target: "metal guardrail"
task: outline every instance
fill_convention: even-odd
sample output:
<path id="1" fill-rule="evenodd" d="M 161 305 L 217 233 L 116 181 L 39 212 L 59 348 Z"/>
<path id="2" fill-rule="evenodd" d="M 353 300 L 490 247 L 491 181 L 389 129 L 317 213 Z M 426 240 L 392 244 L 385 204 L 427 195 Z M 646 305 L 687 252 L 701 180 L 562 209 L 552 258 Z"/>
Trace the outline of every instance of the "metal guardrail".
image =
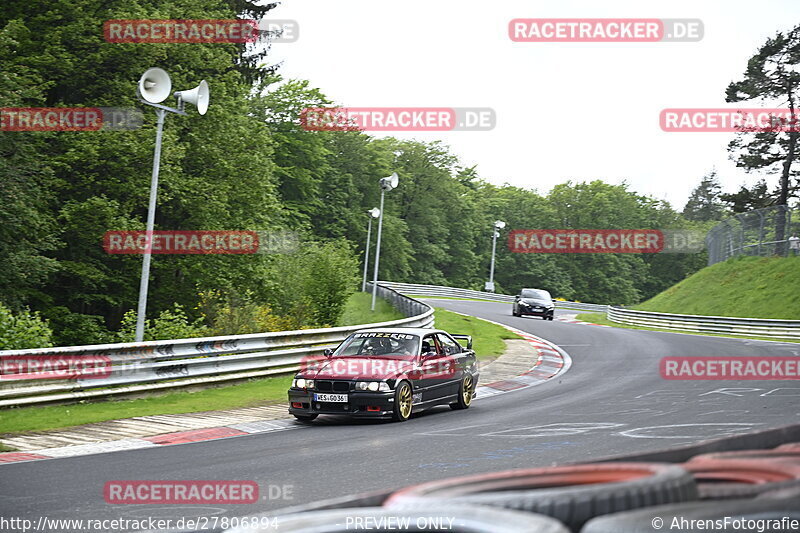
<path id="1" fill-rule="evenodd" d="M 783 320 L 691 315 L 650 312 L 612 307 L 608 307 L 607 316 L 609 320 L 619 323 L 640 326 L 705 333 L 721 333 L 731 335 L 754 336 L 796 339 L 800 339 L 800 320 Z"/>
<path id="2" fill-rule="evenodd" d="M 468 298 L 511 303 L 514 301 L 514 296 L 493 293 L 459 288 L 429 285 L 401 283 L 378 281 L 379 284 L 393 289 L 403 294 L 433 296 L 456 298 Z M 605 305 L 579 302 L 561 301 L 555 300 L 556 307 L 599 312 L 605 312 L 608 307 Z"/>
<path id="3" fill-rule="evenodd" d="M 773 337 L 777 338 L 800 339 L 800 320 L 780 320 L 676 314 L 649 312 L 589 303 L 556 301 L 556 307 L 597 312 L 605 312 L 609 320 L 623 324 L 702 333 L 721 333 L 731 335 Z M 514 301 L 513 296 L 457 288 L 428 285 L 386 282 L 379 282 L 379 284 L 404 294 L 458 298 L 469 298 L 510 303 Z"/>
<path id="4" fill-rule="evenodd" d="M 0 359 L 39 363 L 39 367 L 92 360 L 102 362 L 102 376 L 55 379 L 42 379 L 42 374 L 30 373 L 31 364 L 4 364 L 0 380 L 0 407 L 22 405 L 142 392 L 241 379 L 295 373 L 300 367 L 300 363 L 307 358 L 321 355 L 324 349 L 335 347 L 352 332 L 367 327 L 434 327 L 433 310 L 430 306 L 402 295 L 390 288 L 378 286 L 378 293 L 408 318 L 388 322 L 331 328 L 275 332 L 243 335 L 131 343 L 0 351 Z"/>

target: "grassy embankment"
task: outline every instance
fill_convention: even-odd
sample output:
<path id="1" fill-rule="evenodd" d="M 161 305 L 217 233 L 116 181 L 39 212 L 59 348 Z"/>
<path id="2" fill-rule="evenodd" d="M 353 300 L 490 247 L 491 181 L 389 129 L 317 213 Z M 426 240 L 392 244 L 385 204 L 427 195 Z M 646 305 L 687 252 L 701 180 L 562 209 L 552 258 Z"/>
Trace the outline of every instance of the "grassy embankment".
<path id="1" fill-rule="evenodd" d="M 271 378 L 254 379 L 244 383 L 192 391 L 175 391 L 138 399 L 125 399 L 63 405 L 0 409 L 0 434 L 7 434 L 54 429 L 110 420 L 151 415 L 174 414 L 255 406 L 285 401 L 291 375 Z M 493 357 L 502 354 L 504 349 L 503 339 L 517 337 L 513 333 L 493 324 L 470 317 L 466 317 L 441 309 L 436 309 L 436 327 L 454 333 L 473 335 L 473 343 L 481 358 Z M 357 293 L 352 296 L 338 325 L 353 325 L 399 319 L 403 316 L 383 300 L 378 300 L 374 315 L 370 309 L 372 296 L 362 293 Z"/>
<path id="2" fill-rule="evenodd" d="M 703 269 L 663 292 L 633 308 L 639 310 L 683 314 L 776 319 L 800 319 L 800 257 L 775 258 L 739 257 Z M 603 313 L 584 313 L 578 315 L 577 319 L 618 327 L 653 330 L 657 329 L 622 325 L 609 321 Z"/>

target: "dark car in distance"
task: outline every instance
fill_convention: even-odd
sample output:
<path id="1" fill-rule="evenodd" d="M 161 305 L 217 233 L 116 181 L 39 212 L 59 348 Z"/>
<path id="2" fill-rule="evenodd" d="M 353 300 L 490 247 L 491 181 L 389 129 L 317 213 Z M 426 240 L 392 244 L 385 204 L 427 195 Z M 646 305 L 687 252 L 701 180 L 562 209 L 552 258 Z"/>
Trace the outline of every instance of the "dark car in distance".
<path id="1" fill-rule="evenodd" d="M 512 308 L 512 315 L 519 317 L 528 315 L 533 316 L 539 316 L 546 320 L 553 320 L 555 306 L 553 301 L 549 292 L 545 290 L 525 288 L 516 296 Z"/>
<path id="2" fill-rule="evenodd" d="M 467 409 L 475 395 L 479 372 L 471 337 L 464 335 L 453 335 L 441 330 L 425 328 L 382 328 L 360 330 L 350 335 L 334 350 L 325 350 L 325 360 L 316 359 L 303 364 L 293 380 L 288 392 L 289 412 L 301 421 L 311 422 L 319 415 L 343 415 L 355 418 L 382 418 L 405 421 L 414 413 L 438 405 L 447 404 L 453 409 Z M 455 338 L 465 340 L 464 347 Z"/>

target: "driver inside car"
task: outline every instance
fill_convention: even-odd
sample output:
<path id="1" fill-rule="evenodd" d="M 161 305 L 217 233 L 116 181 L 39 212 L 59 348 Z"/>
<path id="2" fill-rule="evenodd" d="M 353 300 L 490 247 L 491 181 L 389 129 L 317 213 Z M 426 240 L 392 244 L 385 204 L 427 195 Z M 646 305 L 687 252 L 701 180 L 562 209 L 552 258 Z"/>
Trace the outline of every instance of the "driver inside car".
<path id="1" fill-rule="evenodd" d="M 385 355 L 393 353 L 391 342 L 388 338 L 373 338 L 368 341 L 363 351 L 369 355 Z"/>
<path id="2" fill-rule="evenodd" d="M 427 354 L 435 351 L 432 345 L 428 340 L 422 342 L 422 354 L 423 356 Z"/>

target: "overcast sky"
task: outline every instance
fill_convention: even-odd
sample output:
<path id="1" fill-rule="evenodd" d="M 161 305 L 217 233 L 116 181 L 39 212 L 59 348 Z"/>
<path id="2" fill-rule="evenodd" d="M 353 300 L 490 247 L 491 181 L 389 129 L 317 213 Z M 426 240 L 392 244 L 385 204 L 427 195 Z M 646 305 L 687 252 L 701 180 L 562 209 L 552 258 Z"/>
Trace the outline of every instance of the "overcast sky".
<path id="1" fill-rule="evenodd" d="M 470 0 L 286 0 L 270 14 L 277 19 L 295 19 L 300 25 L 299 41 L 273 45 L 272 62 L 282 61 L 281 73 L 287 78 L 308 79 L 338 104 L 351 107 L 492 107 L 497 113 L 497 127 L 491 131 L 393 133 L 395 137 L 445 141 L 466 166 L 476 165 L 481 178 L 497 184 L 507 183 L 544 192 L 561 182 L 600 179 L 612 183 L 628 182 L 633 190 L 667 200 L 680 210 L 703 175 L 716 168 L 724 189 L 730 191 L 759 178 L 737 169 L 725 150 L 732 133 L 666 133 L 659 128 L 659 112 L 665 108 L 724 107 L 724 90 L 730 82 L 741 77 L 748 61 L 765 39 L 800 22 L 800 0 L 665 0 L 657 2 L 598 0 L 497 0 L 493 2 Z M 701 42 L 607 43 L 514 43 L 507 37 L 508 22 L 515 18 L 700 18 L 706 32 Z"/>

